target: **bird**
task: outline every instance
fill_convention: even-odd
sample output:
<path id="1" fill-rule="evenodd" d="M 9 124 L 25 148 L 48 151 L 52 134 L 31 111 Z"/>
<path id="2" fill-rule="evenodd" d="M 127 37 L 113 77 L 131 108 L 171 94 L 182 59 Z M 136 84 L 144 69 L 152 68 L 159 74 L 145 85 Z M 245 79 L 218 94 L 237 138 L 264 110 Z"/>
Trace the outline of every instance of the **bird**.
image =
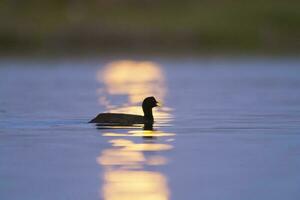
<path id="1" fill-rule="evenodd" d="M 140 115 L 127 114 L 117 113 L 101 113 L 96 116 L 96 117 L 89 121 L 89 123 L 96 123 L 99 125 L 107 125 L 111 126 L 112 125 L 129 126 L 137 124 L 143 124 L 152 125 L 154 122 L 154 120 L 152 112 L 152 108 L 159 106 L 159 102 L 152 96 L 151 96 L 144 99 L 142 105 L 144 116 Z"/>

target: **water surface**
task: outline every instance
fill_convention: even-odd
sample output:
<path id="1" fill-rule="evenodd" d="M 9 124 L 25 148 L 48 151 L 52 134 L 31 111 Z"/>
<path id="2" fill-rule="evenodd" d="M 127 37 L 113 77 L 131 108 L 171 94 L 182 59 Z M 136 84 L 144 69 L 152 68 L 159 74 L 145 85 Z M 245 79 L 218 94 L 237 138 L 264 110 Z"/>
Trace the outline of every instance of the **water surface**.
<path id="1" fill-rule="evenodd" d="M 300 138 L 299 134 L 300 122 L 300 61 L 296 59 L 173 59 L 153 58 L 135 60 L 127 58 L 104 60 L 99 59 L 83 60 L 25 60 L 2 59 L 0 69 L 0 199 L 16 200 L 21 199 L 102 199 L 106 200 L 145 199 L 154 200 L 179 199 L 263 199 L 284 199 L 295 200 L 300 198 Z M 155 109 L 156 122 L 153 130 L 145 130 L 141 127 L 120 127 L 116 129 L 103 129 L 86 122 L 100 112 L 108 111 L 141 114 L 140 104 L 144 97 L 152 94 L 163 103 L 163 107 Z"/>

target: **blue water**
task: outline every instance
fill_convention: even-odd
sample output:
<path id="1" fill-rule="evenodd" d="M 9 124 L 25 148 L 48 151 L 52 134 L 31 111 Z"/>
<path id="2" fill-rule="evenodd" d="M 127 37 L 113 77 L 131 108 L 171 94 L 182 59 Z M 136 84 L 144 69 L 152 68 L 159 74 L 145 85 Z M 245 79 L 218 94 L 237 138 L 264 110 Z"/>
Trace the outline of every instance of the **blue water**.
<path id="1" fill-rule="evenodd" d="M 109 200 L 114 199 L 173 199 L 177 200 L 186 199 L 275 200 L 280 199 L 298 200 L 300 196 L 300 60 L 288 58 L 227 58 L 151 58 L 142 59 L 67 59 L 0 59 L 0 199 L 6 200 L 99 199 Z M 155 109 L 154 116 L 156 120 L 153 131 L 144 131 L 140 128 L 97 129 L 95 125 L 86 123 L 100 112 L 122 112 L 139 113 L 142 97 L 152 95 L 162 102 L 162 107 Z"/>

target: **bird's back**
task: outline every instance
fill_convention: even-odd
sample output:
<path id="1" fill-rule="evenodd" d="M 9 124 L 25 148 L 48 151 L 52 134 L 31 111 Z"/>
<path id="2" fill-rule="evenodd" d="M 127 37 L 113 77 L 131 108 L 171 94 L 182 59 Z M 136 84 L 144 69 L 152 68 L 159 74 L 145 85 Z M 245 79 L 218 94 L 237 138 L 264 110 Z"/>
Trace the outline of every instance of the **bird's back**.
<path id="1" fill-rule="evenodd" d="M 143 116 L 137 115 L 128 114 L 114 113 L 102 113 L 100 114 L 90 121 L 90 123 L 108 124 L 121 125 L 129 125 L 138 124 L 142 124 L 146 123 L 146 121 Z"/>

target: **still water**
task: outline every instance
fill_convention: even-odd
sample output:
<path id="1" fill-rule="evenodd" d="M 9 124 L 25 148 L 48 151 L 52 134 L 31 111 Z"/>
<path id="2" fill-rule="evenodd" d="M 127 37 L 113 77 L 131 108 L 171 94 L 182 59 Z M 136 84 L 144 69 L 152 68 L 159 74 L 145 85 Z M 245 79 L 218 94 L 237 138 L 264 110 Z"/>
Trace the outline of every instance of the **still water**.
<path id="1" fill-rule="evenodd" d="M 63 59 L 51 60 L 1 59 L 0 67 L 0 200 L 52 200 L 81 199 L 106 200 L 162 200 L 203 199 L 208 200 L 225 199 L 236 200 L 281 199 L 298 200 L 300 196 L 300 60 L 294 59 L 191 59 L 171 59 L 155 58 L 139 59 L 120 58 L 116 59 Z M 86 123 L 100 112 L 113 112 L 142 114 L 141 102 L 145 96 L 154 96 L 162 103 L 162 107 L 155 108 L 154 115 L 156 122 L 153 130 L 145 130 L 141 127 L 118 127 L 106 129 Z"/>

